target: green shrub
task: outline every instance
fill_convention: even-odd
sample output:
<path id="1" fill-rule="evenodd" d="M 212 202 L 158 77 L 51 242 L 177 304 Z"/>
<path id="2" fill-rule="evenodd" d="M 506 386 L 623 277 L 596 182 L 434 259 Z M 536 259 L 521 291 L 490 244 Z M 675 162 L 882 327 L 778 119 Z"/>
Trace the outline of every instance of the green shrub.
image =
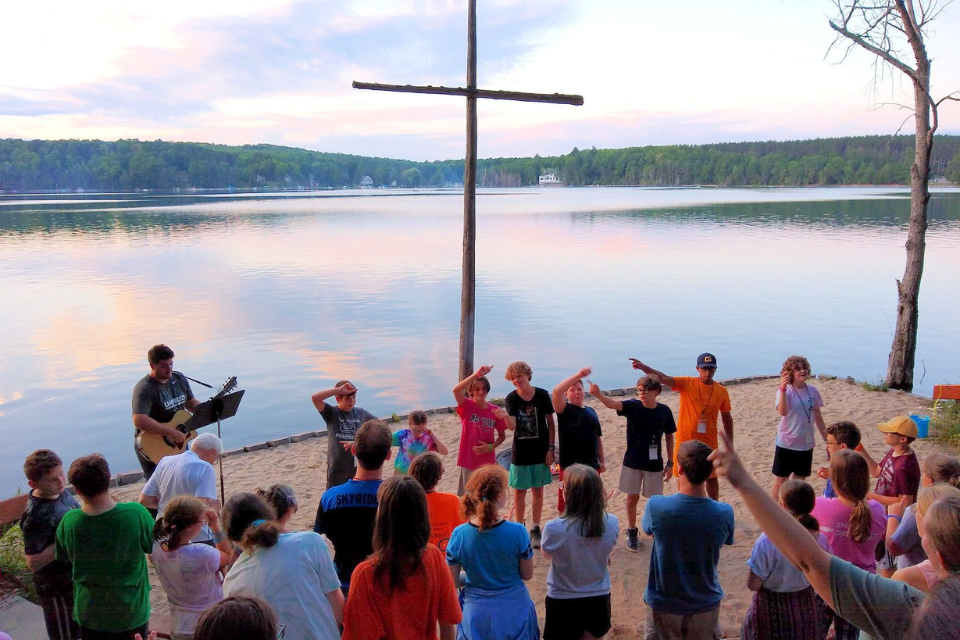
<path id="1" fill-rule="evenodd" d="M 953 447 L 960 447 L 960 402 L 954 401 L 940 401 L 937 406 L 937 410 L 931 420 L 931 429 L 936 439 L 941 442 Z"/>
<path id="2" fill-rule="evenodd" d="M 505 399 L 503 398 L 496 398 L 492 399 L 488 399 L 489 403 L 499 407 L 504 407 L 505 405 Z"/>
<path id="3" fill-rule="evenodd" d="M 7 525 L 6 531 L 0 528 L 0 572 L 12 577 L 22 585 L 21 595 L 35 602 L 37 601 L 37 597 L 33 582 L 32 573 L 27 565 L 23 550 L 23 540 L 21 528 L 16 524 Z"/>
<path id="4" fill-rule="evenodd" d="M 889 386 L 882 379 L 878 379 L 876 383 L 866 382 L 866 381 L 861 383 L 862 388 L 867 391 L 874 391 L 885 392 L 889 390 Z"/>

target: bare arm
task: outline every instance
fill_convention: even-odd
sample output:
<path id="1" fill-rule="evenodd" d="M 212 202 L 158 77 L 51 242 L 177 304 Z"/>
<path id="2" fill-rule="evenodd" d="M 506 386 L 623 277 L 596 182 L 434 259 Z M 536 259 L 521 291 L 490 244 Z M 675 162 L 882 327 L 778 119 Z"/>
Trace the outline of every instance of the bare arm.
<path id="1" fill-rule="evenodd" d="M 599 463 L 600 467 L 598 471 L 602 473 L 606 470 L 605 456 L 602 437 L 598 437 L 598 453 Z"/>
<path id="2" fill-rule="evenodd" d="M 747 578 L 746 584 L 747 588 L 751 591 L 757 591 L 761 588 L 763 584 L 763 580 L 758 576 L 751 571 L 749 571 Z"/>
<path id="3" fill-rule="evenodd" d="M 31 555 L 25 555 L 26 564 L 31 571 L 34 572 L 38 571 L 55 560 L 55 544 L 51 544 L 45 548 L 39 553 Z"/>
<path id="4" fill-rule="evenodd" d="M 427 428 L 425 431 L 433 440 L 436 446 L 437 452 L 441 455 L 448 455 L 449 451 L 446 445 L 442 442 L 439 439 L 436 435 L 431 429 Z"/>
<path id="5" fill-rule="evenodd" d="M 903 569 L 896 570 L 892 576 L 891 579 L 905 583 L 925 593 L 928 592 L 930 588 L 923 574 L 919 568 L 915 566 L 911 566 Z"/>
<path id="6" fill-rule="evenodd" d="M 506 438 L 505 433 L 500 433 L 498 430 L 496 433 L 495 440 L 493 444 L 493 448 L 494 450 L 504 442 Z"/>
<path id="7" fill-rule="evenodd" d="M 642 371 L 647 374 L 656 376 L 661 382 L 665 386 L 672 388 L 675 386 L 675 378 L 667 375 L 660 371 L 653 368 L 634 358 L 630 358 L 633 368 Z"/>
<path id="8" fill-rule="evenodd" d="M 556 426 L 553 413 L 546 416 L 548 425 L 548 436 L 549 448 L 544 462 L 550 467 L 554 462 L 555 458 L 556 434 Z"/>
<path id="9" fill-rule="evenodd" d="M 159 498 L 156 496 L 148 496 L 142 493 L 141 493 L 137 501 L 146 508 L 149 509 L 158 509 L 159 503 Z"/>
<path id="10" fill-rule="evenodd" d="M 819 432 L 824 443 L 826 443 L 827 439 L 826 428 L 825 422 L 820 407 L 814 407 L 814 421 L 815 425 Z"/>
<path id="11" fill-rule="evenodd" d="M 669 482 L 673 476 L 673 472 L 674 434 L 672 433 L 665 434 L 666 448 L 665 455 L 666 461 L 664 466 L 663 477 L 665 482 Z"/>
<path id="12" fill-rule="evenodd" d="M 907 551 L 892 541 L 892 540 L 902 521 L 902 519 L 909 505 L 912 500 L 912 496 L 901 496 L 899 501 L 888 507 L 888 516 L 886 522 L 886 547 L 891 555 L 901 555 Z"/>
<path id="13" fill-rule="evenodd" d="M 455 640 L 456 632 L 456 625 L 444 623 L 439 623 L 440 631 L 440 640 Z"/>
<path id="14" fill-rule="evenodd" d="M 528 559 L 521 559 L 519 562 L 519 567 L 521 578 L 525 581 L 529 581 L 533 577 L 534 571 L 534 561 L 532 557 Z"/>
<path id="15" fill-rule="evenodd" d="M 721 419 L 724 431 L 732 445 L 734 439 L 734 429 L 733 431 L 734 424 L 731 412 L 721 412 Z"/>
<path id="16" fill-rule="evenodd" d="M 339 627 L 343 622 L 343 615 L 345 599 L 340 588 L 337 588 L 332 591 L 325 594 L 333 612 L 336 622 Z"/>
<path id="17" fill-rule="evenodd" d="M 880 503 L 886 508 L 898 503 L 904 496 L 883 496 L 871 491 L 866 494 L 865 500 L 874 500 Z M 912 498 L 912 496 L 906 496 L 908 498 Z"/>
<path id="18" fill-rule="evenodd" d="M 784 416 L 788 415 L 787 390 L 786 388 L 789 383 L 790 372 L 785 371 L 781 373 L 781 379 L 778 394 L 778 398 L 777 407 L 779 415 Z"/>
<path id="19" fill-rule="evenodd" d="M 605 406 L 618 412 L 622 410 L 623 406 L 622 401 L 614 400 L 604 395 L 596 384 L 590 384 L 589 393 Z"/>
<path id="20" fill-rule="evenodd" d="M 855 451 L 861 455 L 867 462 L 870 473 L 872 477 L 879 477 L 880 473 L 879 465 L 870 455 L 864 447 L 861 444 L 856 447 Z"/>
<path id="21" fill-rule="evenodd" d="M 197 407 L 202 403 L 198 398 L 194 398 L 189 400 L 185 403 L 184 408 L 193 413 Z"/>
<path id="22" fill-rule="evenodd" d="M 356 387 L 350 383 L 346 383 L 340 387 L 336 387 L 324 390 L 318 391 L 311 395 L 311 400 L 313 404 L 318 411 L 322 411 L 327 399 L 339 395 L 346 395 L 357 391 Z"/>
<path id="23" fill-rule="evenodd" d="M 553 407 L 556 413 L 561 413 L 566 407 L 566 399 L 565 394 L 568 389 L 579 382 L 583 378 L 588 377 L 591 373 L 591 368 L 583 368 L 577 373 L 561 381 L 553 390 L 551 396 Z"/>
<path id="24" fill-rule="evenodd" d="M 801 569 L 814 589 L 830 607 L 834 606 L 830 585 L 830 568 L 831 556 L 821 548 L 816 539 L 794 518 L 777 504 L 767 492 L 750 475 L 733 449 L 732 444 L 724 431 L 720 436 L 719 446 L 710 456 L 717 473 L 726 477 L 740 494 L 762 530 L 793 565 Z"/>
<path id="25" fill-rule="evenodd" d="M 461 564 L 448 564 L 448 567 L 451 573 L 455 587 L 459 588 L 463 586 L 463 583 L 461 577 Z"/>
<path id="26" fill-rule="evenodd" d="M 477 371 L 459 382 L 453 389 L 453 394 L 458 405 L 462 404 L 467 396 L 473 382 L 479 378 L 488 375 L 493 367 L 489 366 L 480 366 Z"/>

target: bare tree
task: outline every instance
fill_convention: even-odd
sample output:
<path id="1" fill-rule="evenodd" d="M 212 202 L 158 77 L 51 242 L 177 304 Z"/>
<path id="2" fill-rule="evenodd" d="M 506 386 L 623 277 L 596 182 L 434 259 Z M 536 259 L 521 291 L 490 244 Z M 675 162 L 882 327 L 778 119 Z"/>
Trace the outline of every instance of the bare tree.
<path id="1" fill-rule="evenodd" d="M 839 16 L 829 24 L 839 34 L 833 46 L 847 43 L 846 53 L 858 46 L 877 56 L 875 64 L 875 81 L 881 79 L 885 70 L 892 68 L 900 71 L 911 81 L 914 95 L 913 117 L 915 122 L 915 157 L 911 169 L 911 208 L 906 246 L 907 258 L 903 280 L 897 280 L 898 294 L 897 320 L 885 381 L 888 387 L 910 391 L 913 387 L 919 309 L 918 300 L 924 260 L 929 194 L 928 181 L 934 134 L 938 127 L 938 108 L 946 100 L 958 100 L 956 92 L 935 100 L 930 93 L 931 62 L 928 56 L 925 42 L 929 25 L 951 1 L 917 0 L 834 0 Z"/>

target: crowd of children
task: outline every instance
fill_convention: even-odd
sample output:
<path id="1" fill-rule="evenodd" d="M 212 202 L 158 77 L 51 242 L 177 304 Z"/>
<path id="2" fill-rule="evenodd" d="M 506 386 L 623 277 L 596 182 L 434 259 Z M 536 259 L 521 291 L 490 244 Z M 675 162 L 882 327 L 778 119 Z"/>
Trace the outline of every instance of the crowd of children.
<path id="1" fill-rule="evenodd" d="M 311 398 L 329 428 L 327 489 L 321 497 L 312 531 L 287 531 L 287 522 L 300 508 L 293 488 L 284 484 L 230 496 L 219 513 L 199 495 L 181 495 L 165 501 L 155 521 L 140 503 L 116 503 L 109 492 L 110 470 L 99 453 L 74 460 L 67 475 L 81 502 L 67 493 L 62 461 L 49 449 L 32 453 L 23 465 L 32 491 L 21 526 L 50 638 L 146 639 L 150 614 L 147 557 L 153 563 L 169 604 L 173 639 L 251 638 L 535 640 L 541 636 L 536 608 L 524 583 L 532 579 L 536 549 L 549 564 L 542 634 L 546 640 L 602 638 L 611 628 L 610 558 L 622 525 L 607 509 L 608 495 L 600 474 L 606 467 L 599 416 L 584 403 L 584 368 L 549 391 L 532 386 L 533 370 L 524 362 L 513 362 L 504 375 L 515 387 L 501 408 L 488 401 L 490 367 L 485 365 L 453 387 L 461 427 L 457 495 L 437 492 L 448 447 L 429 429 L 425 412 L 411 412 L 407 428 L 396 432 L 356 405 L 357 387 L 345 380 Z M 910 444 L 918 437 L 916 423 L 903 416 L 878 425 L 889 448 L 878 464 L 862 446 L 859 427 L 848 421 L 825 425 L 806 359 L 793 355 L 784 364 L 775 406 L 781 418 L 774 447 L 774 497 L 759 487 L 734 452 L 730 396 L 714 379 L 716 357 L 702 353 L 696 378 L 670 377 L 634 359 L 634 367 L 647 373 L 637 381 L 637 399 L 610 398 L 587 380 L 592 397 L 625 418 L 626 445 L 618 487 L 627 497 L 627 549 L 638 551 L 641 531 L 653 538 L 642 628 L 646 639 L 720 638 L 719 608 L 724 595 L 717 572 L 721 548 L 734 542 L 734 509 L 716 497 L 717 475 L 727 477 L 763 530 L 748 559 L 747 586 L 753 594 L 740 634 L 744 638 L 816 639 L 869 637 L 881 639 L 960 638 L 954 618 L 960 595 L 960 460 L 936 453 L 920 463 Z M 807 483 L 817 431 L 825 443 L 830 466 L 816 472 L 829 482 L 820 498 Z M 559 517 L 542 524 L 543 488 L 551 483 L 554 461 L 560 466 Z M 657 398 L 665 384 L 681 393 L 681 421 Z M 496 463 L 495 451 L 509 429 L 513 434 L 509 472 Z M 383 467 L 395 447 L 394 476 L 384 481 Z M 664 496 L 664 485 L 676 476 L 677 492 Z M 530 530 L 525 520 L 527 492 L 532 494 Z M 648 498 L 638 523 L 639 496 Z"/>

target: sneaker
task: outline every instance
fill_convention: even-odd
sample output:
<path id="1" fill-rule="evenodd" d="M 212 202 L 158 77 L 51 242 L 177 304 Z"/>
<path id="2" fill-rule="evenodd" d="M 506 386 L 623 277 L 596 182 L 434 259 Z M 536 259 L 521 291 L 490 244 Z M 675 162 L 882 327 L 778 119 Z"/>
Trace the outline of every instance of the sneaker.
<path id="1" fill-rule="evenodd" d="M 638 552 L 640 546 L 637 528 L 628 528 L 627 533 L 627 549 L 633 552 Z"/>
<path id="2" fill-rule="evenodd" d="M 530 531 L 531 545 L 533 549 L 540 549 L 541 545 L 541 530 L 539 526 L 534 526 Z"/>

